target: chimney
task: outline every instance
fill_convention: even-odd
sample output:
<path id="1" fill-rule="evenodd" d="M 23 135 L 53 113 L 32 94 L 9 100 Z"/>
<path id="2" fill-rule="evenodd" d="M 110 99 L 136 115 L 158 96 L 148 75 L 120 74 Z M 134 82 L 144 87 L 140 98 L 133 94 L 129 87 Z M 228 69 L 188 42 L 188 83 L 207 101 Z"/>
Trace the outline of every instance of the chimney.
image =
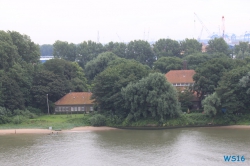
<path id="1" fill-rule="evenodd" d="M 185 59 L 183 62 L 183 70 L 187 70 L 187 61 Z"/>

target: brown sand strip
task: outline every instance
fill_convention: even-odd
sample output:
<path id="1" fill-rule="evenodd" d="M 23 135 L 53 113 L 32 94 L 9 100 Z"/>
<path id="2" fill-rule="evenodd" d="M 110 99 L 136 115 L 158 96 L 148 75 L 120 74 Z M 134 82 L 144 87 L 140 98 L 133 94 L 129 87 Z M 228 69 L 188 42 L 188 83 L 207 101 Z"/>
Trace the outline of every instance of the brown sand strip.
<path id="1" fill-rule="evenodd" d="M 72 132 L 89 131 L 101 131 L 114 130 L 117 128 L 107 127 L 105 126 L 101 127 L 85 126 L 83 127 L 77 127 L 70 130 L 66 130 L 58 131 L 46 129 L 6 129 L 0 130 L 0 135 L 5 134 L 28 134 L 32 133 L 37 134 L 49 134 L 53 132 L 55 133 L 56 132 Z"/>

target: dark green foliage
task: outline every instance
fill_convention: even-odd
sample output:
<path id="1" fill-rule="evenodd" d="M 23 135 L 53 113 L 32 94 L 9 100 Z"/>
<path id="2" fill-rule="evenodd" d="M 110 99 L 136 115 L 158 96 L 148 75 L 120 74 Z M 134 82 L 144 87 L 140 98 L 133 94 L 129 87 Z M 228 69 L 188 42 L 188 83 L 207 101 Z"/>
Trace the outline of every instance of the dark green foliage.
<path id="1" fill-rule="evenodd" d="M 204 96 L 205 95 L 212 94 L 215 90 L 215 89 L 218 85 L 218 83 L 223 75 L 223 73 L 229 71 L 234 68 L 234 60 L 229 58 L 225 59 L 220 58 L 218 59 L 213 59 L 202 64 L 196 69 L 196 73 L 193 77 L 195 83 L 193 87 L 193 90 L 196 91 L 198 96 L 202 99 Z"/>
<path id="2" fill-rule="evenodd" d="M 189 55 L 185 57 L 184 56 L 184 60 L 186 60 L 188 65 L 188 69 L 194 69 L 194 70 L 200 65 L 205 62 L 209 61 L 209 60 L 217 58 L 221 58 L 228 59 L 229 57 L 222 53 L 206 54 L 208 53 L 196 53 L 194 54 Z"/>
<path id="3" fill-rule="evenodd" d="M 161 123 L 168 117 L 178 117 L 180 110 L 180 105 L 177 99 L 177 92 L 171 84 L 167 82 L 165 76 L 162 74 L 156 73 L 152 73 L 154 74 L 149 74 L 149 76 L 140 80 L 139 82 L 131 83 L 122 89 L 122 95 L 124 99 L 123 103 L 125 107 L 129 113 L 130 118 L 129 119 L 133 118 L 137 120 L 143 117 L 144 118 L 151 117 L 159 119 Z"/>
<path id="4" fill-rule="evenodd" d="M 40 46 L 40 52 L 41 56 L 53 56 L 53 45 L 48 44 L 44 44 Z"/>
<path id="5" fill-rule="evenodd" d="M 139 40 L 136 40 L 129 42 L 127 46 L 126 55 L 126 59 L 133 59 L 143 64 L 145 64 L 151 67 L 153 63 L 155 60 L 155 56 L 151 48 L 150 44 L 146 41 Z"/>
<path id="6" fill-rule="evenodd" d="M 180 42 L 180 47 L 182 52 L 182 56 L 184 56 L 192 54 L 201 52 L 202 46 L 201 42 L 200 44 L 196 39 L 185 39 L 185 40 Z"/>
<path id="7" fill-rule="evenodd" d="M 100 43 L 96 43 L 92 41 L 85 41 L 77 45 L 76 52 L 76 60 L 82 68 L 85 68 L 85 65 L 90 61 L 95 58 L 101 53 L 105 51 L 105 50 L 102 44 Z"/>
<path id="8" fill-rule="evenodd" d="M 124 58 L 126 57 L 126 53 L 127 45 L 125 43 L 121 43 L 115 42 L 116 43 L 110 42 L 108 44 L 104 46 L 106 51 L 111 52 L 118 56 L 119 57 Z"/>
<path id="9" fill-rule="evenodd" d="M 247 74 L 240 79 L 239 85 L 242 87 L 247 89 L 246 93 L 249 94 L 250 94 L 250 72 L 247 73 Z"/>
<path id="10" fill-rule="evenodd" d="M 250 52 L 250 49 L 249 42 L 239 42 L 239 44 L 237 45 L 235 45 L 235 54 L 237 55 L 241 52 L 243 54 L 246 52 Z"/>
<path id="11" fill-rule="evenodd" d="M 98 114 L 97 114 L 93 115 L 93 116 L 89 118 L 90 124 L 93 126 L 105 126 L 106 124 L 106 119 L 104 115 Z"/>
<path id="12" fill-rule="evenodd" d="M 37 63 L 39 61 L 40 55 L 39 46 L 33 42 L 31 41 L 30 37 L 26 35 L 22 35 L 18 32 L 12 31 L 8 31 L 12 39 L 14 45 L 16 46 L 18 53 L 22 60 L 23 60 L 28 63 Z"/>
<path id="13" fill-rule="evenodd" d="M 180 53 L 181 51 L 179 42 L 171 39 L 159 39 L 158 42 L 157 40 L 153 46 L 153 49 L 155 53 L 157 58 L 170 56 L 172 57 L 176 56 L 174 57 L 180 57 Z"/>
<path id="14" fill-rule="evenodd" d="M 0 31 L 0 70 L 2 70 L 2 69 L 6 71 L 7 70 L 14 65 L 14 63 L 18 61 L 20 58 L 19 54 L 18 56 L 17 48 L 13 43 L 12 39 L 9 33 L 7 33 L 4 31 Z"/>
<path id="15" fill-rule="evenodd" d="M 248 88 L 247 87 L 243 87 L 240 83 L 240 79 L 245 76 L 249 72 L 250 68 L 250 67 L 245 66 L 243 67 L 239 67 L 231 70 L 224 74 L 219 83 L 218 87 L 216 88 L 216 92 L 221 100 L 221 102 L 222 108 L 226 109 L 228 113 L 245 112 L 247 111 L 250 106 L 250 94 L 246 93 Z"/>
<path id="16" fill-rule="evenodd" d="M 154 61 L 154 68 L 155 70 L 159 70 L 160 72 L 165 74 L 166 73 L 171 70 L 178 70 L 182 69 L 183 65 L 183 60 L 179 59 L 181 58 L 175 57 L 163 57 L 159 58 L 155 63 Z"/>
<path id="17" fill-rule="evenodd" d="M 178 91 L 178 97 L 179 101 L 181 104 L 181 109 L 183 112 L 187 112 L 187 110 L 192 108 L 193 103 L 192 102 L 193 97 L 194 99 L 194 95 L 190 90 L 186 89 L 183 91 Z"/>
<path id="18" fill-rule="evenodd" d="M 221 104 L 220 99 L 217 94 L 216 92 L 211 95 L 209 95 L 202 101 L 202 105 L 206 114 L 212 117 L 216 115 L 218 110 L 221 108 Z"/>
<path id="19" fill-rule="evenodd" d="M 229 47 L 223 38 L 216 38 L 208 41 L 207 51 L 209 54 L 218 53 L 222 53 L 226 55 L 229 55 Z"/>
<path id="20" fill-rule="evenodd" d="M 68 42 L 62 41 L 57 40 L 53 45 L 53 53 L 54 57 L 59 58 L 60 58 L 70 61 L 75 61 L 76 59 L 76 45 L 72 43 L 69 44 Z"/>
<path id="21" fill-rule="evenodd" d="M 119 59 L 117 58 L 119 57 L 114 54 L 110 52 L 107 52 L 99 54 L 96 58 L 88 62 L 85 67 L 85 72 L 87 77 L 91 80 L 93 80 L 95 76 L 99 74 L 101 72 L 107 67 L 110 62 L 116 59 Z"/>
<path id="22" fill-rule="evenodd" d="M 99 104 L 101 110 L 104 111 L 120 116 L 127 116 L 126 112 L 123 111 L 121 107 L 123 104 L 123 99 L 121 95 L 121 88 L 127 86 L 130 82 L 134 82 L 137 81 L 143 77 L 147 76 L 149 72 L 148 67 L 139 63 L 139 62 L 127 60 L 127 62 L 106 68 L 105 70 L 95 77 L 94 81 L 93 94 L 92 98 L 96 100 L 94 101 Z"/>

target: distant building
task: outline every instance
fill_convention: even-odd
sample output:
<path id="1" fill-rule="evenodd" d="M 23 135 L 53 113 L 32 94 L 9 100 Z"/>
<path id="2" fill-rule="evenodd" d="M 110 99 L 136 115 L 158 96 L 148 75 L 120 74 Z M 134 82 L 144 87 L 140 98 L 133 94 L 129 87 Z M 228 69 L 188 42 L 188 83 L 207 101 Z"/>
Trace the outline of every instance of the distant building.
<path id="1" fill-rule="evenodd" d="M 54 59 L 54 56 L 41 56 L 40 58 L 40 62 L 43 63 L 45 63 L 47 60 Z"/>
<path id="2" fill-rule="evenodd" d="M 195 71 L 193 70 L 170 70 L 169 72 L 165 74 L 165 78 L 166 77 L 168 82 L 169 82 L 179 91 L 183 92 L 183 91 L 191 86 L 193 86 L 194 82 L 193 77 L 195 73 Z M 201 104 L 200 105 L 200 101 L 195 92 L 192 100 L 193 104 L 193 105 L 192 109 L 199 109 Z"/>
<path id="3" fill-rule="evenodd" d="M 90 92 L 70 92 L 56 102 L 55 103 L 55 113 L 71 113 L 84 112 L 88 113 L 92 111 L 93 111 L 93 106 L 94 104 L 92 98 L 91 100 L 92 93 Z"/>

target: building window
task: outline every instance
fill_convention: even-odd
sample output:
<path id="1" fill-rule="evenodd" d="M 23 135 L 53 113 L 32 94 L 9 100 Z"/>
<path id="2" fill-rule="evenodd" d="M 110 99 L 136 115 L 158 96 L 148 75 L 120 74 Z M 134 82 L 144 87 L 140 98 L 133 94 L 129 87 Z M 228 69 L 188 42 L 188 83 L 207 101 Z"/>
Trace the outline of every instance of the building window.
<path id="1" fill-rule="evenodd" d="M 74 111 L 77 111 L 77 107 L 74 107 Z"/>
<path id="2" fill-rule="evenodd" d="M 93 107 L 91 105 L 90 110 L 91 111 L 93 111 Z"/>
<path id="3" fill-rule="evenodd" d="M 74 107 L 71 107 L 71 111 L 74 111 Z"/>
<path id="4" fill-rule="evenodd" d="M 81 111 L 81 107 L 78 107 L 78 111 Z"/>
<path id="5" fill-rule="evenodd" d="M 82 108 L 81 106 L 81 111 L 85 111 L 83 106 Z"/>
<path id="6" fill-rule="evenodd" d="M 59 112 L 61 112 L 61 107 L 59 107 Z"/>

